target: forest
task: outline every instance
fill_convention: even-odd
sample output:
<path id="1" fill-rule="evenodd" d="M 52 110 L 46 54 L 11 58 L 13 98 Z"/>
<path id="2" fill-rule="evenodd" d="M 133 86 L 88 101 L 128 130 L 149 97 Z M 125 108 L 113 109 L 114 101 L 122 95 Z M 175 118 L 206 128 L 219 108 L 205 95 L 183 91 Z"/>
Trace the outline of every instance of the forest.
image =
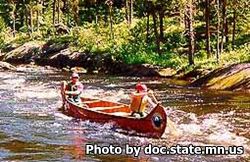
<path id="1" fill-rule="evenodd" d="M 227 64 L 250 62 L 250 1 L 246 0 L 166 0 L 108 0 L 104 1 L 98 0 L 0 0 L 0 46 L 1 52 L 8 52 L 8 50 L 19 46 L 27 42 L 53 42 L 59 44 L 68 44 L 70 51 L 77 51 L 95 54 L 107 54 L 112 56 L 116 60 L 120 60 L 127 64 L 148 64 L 163 67 L 169 67 L 178 70 L 188 70 L 194 68 L 212 69 Z"/>

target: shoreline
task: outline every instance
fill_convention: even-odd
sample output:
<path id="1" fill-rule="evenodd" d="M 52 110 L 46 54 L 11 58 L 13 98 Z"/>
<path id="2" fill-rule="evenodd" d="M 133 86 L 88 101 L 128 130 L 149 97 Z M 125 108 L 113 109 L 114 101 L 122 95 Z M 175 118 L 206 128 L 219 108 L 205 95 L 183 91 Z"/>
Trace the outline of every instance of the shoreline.
<path id="1" fill-rule="evenodd" d="M 12 65 L 39 66 L 47 67 L 48 66 L 64 71 L 69 72 L 75 71 L 82 74 L 114 75 L 117 76 L 147 77 L 155 77 L 182 80 L 190 83 L 187 87 L 198 87 L 206 89 L 211 89 L 235 91 L 242 91 L 250 93 L 250 63 L 246 63 L 234 64 L 219 68 L 209 71 L 205 69 L 194 69 L 187 73 L 169 68 L 161 68 L 163 67 L 147 64 L 140 64 L 132 65 L 126 64 L 111 55 L 107 53 L 101 53 L 99 54 L 75 51 L 72 51 L 67 44 L 53 44 L 42 42 L 27 42 L 22 45 L 15 48 L 10 48 L 10 50 L 0 54 L 0 69 L 16 71 L 16 67 Z"/>

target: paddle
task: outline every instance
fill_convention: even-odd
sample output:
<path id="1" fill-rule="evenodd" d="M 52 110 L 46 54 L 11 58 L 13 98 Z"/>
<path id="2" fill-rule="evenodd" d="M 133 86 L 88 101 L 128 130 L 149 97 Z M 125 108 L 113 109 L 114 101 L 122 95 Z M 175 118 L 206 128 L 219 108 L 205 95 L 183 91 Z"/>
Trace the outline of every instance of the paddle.
<path id="1" fill-rule="evenodd" d="M 177 128 L 175 123 L 168 117 L 167 118 L 167 127 L 169 130 L 170 134 L 172 134 L 174 136 L 179 136 L 180 135 Z M 155 96 L 153 90 L 150 90 L 153 98 L 157 104 L 158 102 L 159 104 L 159 102 Z"/>

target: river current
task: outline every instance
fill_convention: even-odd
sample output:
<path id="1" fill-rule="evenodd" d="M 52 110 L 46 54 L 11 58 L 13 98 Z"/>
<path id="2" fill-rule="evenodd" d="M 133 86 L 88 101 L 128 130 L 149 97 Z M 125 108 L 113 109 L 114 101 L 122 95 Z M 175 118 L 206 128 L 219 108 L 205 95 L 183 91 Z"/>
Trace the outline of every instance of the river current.
<path id="1" fill-rule="evenodd" d="M 59 88 L 61 80 L 69 80 L 69 73 L 64 73 L 55 69 L 43 67 L 30 68 L 19 66 L 17 72 L 0 72 L 0 161 L 113 161 L 212 161 L 250 161 L 250 95 L 245 93 L 224 91 L 206 90 L 196 89 L 180 86 L 181 82 L 167 79 L 127 77 L 102 76 L 94 75 L 81 75 L 81 80 L 85 87 L 84 95 L 103 98 L 114 101 L 129 103 L 129 96 L 138 80 L 146 84 L 155 91 L 156 97 L 165 106 L 167 114 L 174 124 L 174 130 L 168 128 L 161 139 L 153 139 L 126 135 L 114 129 L 112 123 L 100 124 L 87 121 L 81 121 L 65 115 L 59 110 L 62 105 Z M 144 146 L 149 144 L 162 146 L 183 145 L 190 145 L 203 146 L 210 145 L 227 147 L 233 145 L 244 147 L 244 155 L 150 155 L 146 155 L 141 152 L 138 158 L 130 155 L 85 155 L 85 144 L 96 144 L 104 146 L 113 145 L 124 147 L 127 144 L 139 146 Z"/>

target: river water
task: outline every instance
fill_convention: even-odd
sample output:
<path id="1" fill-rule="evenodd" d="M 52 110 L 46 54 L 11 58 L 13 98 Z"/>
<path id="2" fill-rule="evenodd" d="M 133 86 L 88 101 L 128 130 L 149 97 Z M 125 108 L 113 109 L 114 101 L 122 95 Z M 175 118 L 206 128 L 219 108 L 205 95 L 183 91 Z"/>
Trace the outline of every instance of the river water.
<path id="1" fill-rule="evenodd" d="M 89 75 L 82 76 L 81 80 L 85 86 L 85 95 L 104 98 L 114 101 L 129 102 L 129 95 L 132 91 L 134 86 L 139 79 L 156 92 L 156 96 L 166 108 L 166 110 L 170 118 L 175 124 L 175 130 L 168 128 L 162 139 L 154 139 L 125 135 L 113 129 L 112 123 L 102 124 L 94 123 L 87 121 L 80 121 L 62 114 L 59 110 L 62 104 L 59 91 L 60 81 L 69 79 L 69 74 L 45 67 L 30 68 L 19 67 L 17 72 L 0 72 L 0 161 L 92 161 L 190 161 L 250 161 L 250 98 L 249 94 L 234 92 L 204 90 L 187 88 L 180 86 L 181 82 L 167 79 L 105 76 Z M 198 146 L 211 145 L 228 146 L 233 145 L 244 146 L 244 155 L 205 155 L 146 155 L 142 153 L 137 157 L 129 155 L 85 155 L 85 144 L 96 144 L 104 146 L 113 145 L 123 147 L 127 144 L 138 146 L 144 146 L 148 144 L 166 146 L 170 146 L 178 144 L 183 145 L 187 145 L 192 144 Z"/>

